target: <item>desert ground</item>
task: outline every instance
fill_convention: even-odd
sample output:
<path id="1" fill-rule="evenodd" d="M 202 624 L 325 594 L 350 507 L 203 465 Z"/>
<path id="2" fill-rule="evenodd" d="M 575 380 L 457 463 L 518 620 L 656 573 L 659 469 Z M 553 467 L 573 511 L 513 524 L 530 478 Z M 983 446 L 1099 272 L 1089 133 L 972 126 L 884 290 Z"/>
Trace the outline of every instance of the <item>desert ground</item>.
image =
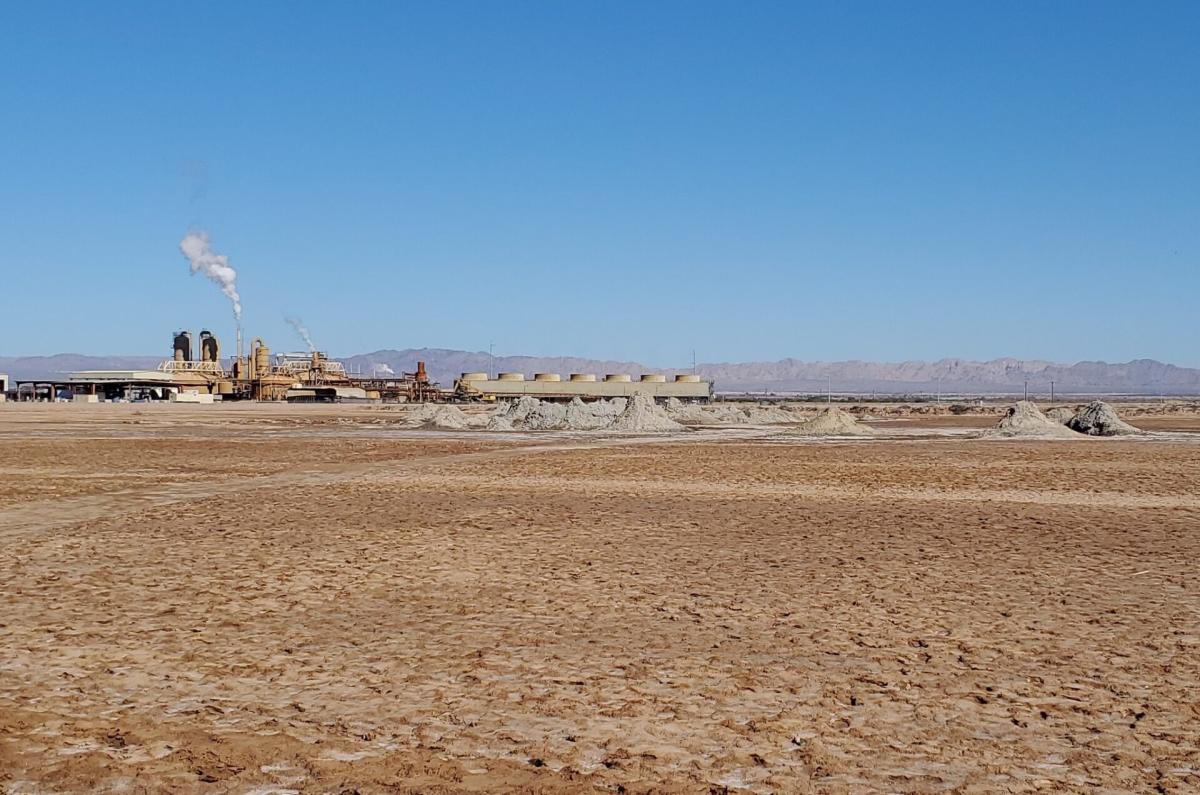
<path id="1" fill-rule="evenodd" d="M 710 428 L 669 435 L 406 430 L 374 407 L 7 405 L 0 409 L 0 786 L 6 792 L 468 793 L 479 792 L 1198 792 L 1200 785 L 1200 423 L 1194 413 L 1131 418 L 1155 437 L 1054 441 L 974 439 L 995 417 L 900 417 L 881 422 L 873 439 L 803 439 L 766 427 Z"/>

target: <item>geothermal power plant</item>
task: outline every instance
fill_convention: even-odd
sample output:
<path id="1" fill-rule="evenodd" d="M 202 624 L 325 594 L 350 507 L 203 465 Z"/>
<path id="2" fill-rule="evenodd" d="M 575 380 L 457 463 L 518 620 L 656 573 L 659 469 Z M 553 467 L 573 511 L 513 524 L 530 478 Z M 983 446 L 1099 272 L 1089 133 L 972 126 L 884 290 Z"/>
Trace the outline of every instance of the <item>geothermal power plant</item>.
<path id="1" fill-rule="evenodd" d="M 273 354 L 262 338 L 252 338 L 246 352 L 222 359 L 220 339 L 211 331 L 203 330 L 196 336 L 185 329 L 172 334 L 170 353 L 154 370 L 87 370 L 70 373 L 66 379 L 17 382 L 17 400 L 71 399 L 82 403 L 140 399 L 198 403 L 233 401 L 453 403 L 506 401 L 528 396 L 546 401 L 597 400 L 641 395 L 658 401 L 709 402 L 713 393 L 712 384 L 693 374 L 632 374 L 550 373 L 502 373 L 467 372 L 447 389 L 430 380 L 423 361 L 411 372 L 350 373 L 342 363 L 313 348 L 309 352 Z"/>
<path id="2" fill-rule="evenodd" d="M 70 399 L 81 403 L 123 400 L 164 400 L 194 403 L 225 401 L 354 402 L 428 403 L 513 401 L 528 396 L 546 401 L 595 400 L 641 396 L 659 401 L 708 402 L 713 394 L 712 385 L 693 374 L 642 374 L 635 380 L 631 374 L 611 373 L 603 376 L 587 373 L 534 373 L 530 379 L 523 373 L 465 373 L 446 389 L 429 379 L 424 362 L 417 362 L 415 371 L 396 374 L 387 369 L 366 374 L 348 372 L 347 367 L 317 349 L 305 325 L 296 317 L 285 318 L 309 347 L 307 352 L 274 354 L 260 337 L 251 339 L 248 351 L 243 348 L 241 296 L 237 287 L 237 273 L 226 256 L 213 250 L 209 234 L 201 230 L 188 232 L 179 244 L 180 253 L 187 259 L 191 275 L 204 275 L 229 300 L 237 332 L 235 355 L 222 360 L 220 339 L 209 330 L 201 330 L 196 338 L 189 329 L 172 334 L 170 355 L 153 370 L 88 370 L 71 373 L 65 380 L 18 381 L 16 393 L 17 400 L 49 400 Z"/>

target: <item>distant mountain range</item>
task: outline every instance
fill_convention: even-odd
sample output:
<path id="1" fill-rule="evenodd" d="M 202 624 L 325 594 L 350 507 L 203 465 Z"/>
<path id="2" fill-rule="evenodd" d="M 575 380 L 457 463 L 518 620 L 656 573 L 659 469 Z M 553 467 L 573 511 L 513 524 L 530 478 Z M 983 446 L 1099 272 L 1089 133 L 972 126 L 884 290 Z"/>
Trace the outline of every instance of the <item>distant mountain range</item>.
<path id="1" fill-rule="evenodd" d="M 699 374 L 714 382 L 718 391 L 821 393 L 825 391 L 896 394 L 933 392 L 940 387 L 944 394 L 1013 394 L 1022 392 L 1027 382 L 1032 393 L 1045 394 L 1053 381 L 1058 394 L 1143 394 L 1200 395 L 1200 369 L 1186 368 L 1145 359 L 1123 363 L 1083 362 L 1068 364 L 1005 358 L 982 362 L 953 359 L 891 363 L 856 361 L 832 362 L 807 362 L 795 359 L 746 363 L 703 363 L 698 366 Z M 448 387 L 463 372 L 515 372 L 594 373 L 601 376 L 606 373 L 691 372 L 691 367 L 673 369 L 647 366 L 636 362 L 604 361 L 574 357 L 492 356 L 487 353 L 428 348 L 399 350 L 383 350 L 342 358 L 349 370 L 364 373 L 389 368 L 397 373 L 414 371 L 418 360 L 425 361 L 431 378 Z M 163 358 L 154 356 L 91 356 L 62 354 L 38 357 L 0 357 L 0 372 L 7 372 L 12 379 L 61 378 L 71 371 L 93 369 L 154 369 Z"/>

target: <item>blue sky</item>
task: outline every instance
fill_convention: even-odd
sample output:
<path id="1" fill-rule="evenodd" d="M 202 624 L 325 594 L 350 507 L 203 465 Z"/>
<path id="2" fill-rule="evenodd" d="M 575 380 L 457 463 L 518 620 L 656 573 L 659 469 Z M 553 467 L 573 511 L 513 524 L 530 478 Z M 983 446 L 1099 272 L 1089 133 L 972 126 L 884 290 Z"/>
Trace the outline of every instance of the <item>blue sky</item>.
<path id="1" fill-rule="evenodd" d="M 1048 358 L 1053 360 L 1154 358 L 1200 366 L 1196 305 L 1200 280 L 1200 8 L 1196 3 L 527 3 L 44 3 L 0 4 L 0 354 L 166 352 L 173 329 L 209 327 L 232 342 L 232 314 L 217 287 L 190 275 L 177 243 L 190 228 L 204 228 L 238 271 L 248 336 L 263 336 L 275 349 L 300 347 L 283 316 L 302 316 L 320 346 L 336 353 L 423 346 L 636 359 L 658 364 L 756 359 Z"/>

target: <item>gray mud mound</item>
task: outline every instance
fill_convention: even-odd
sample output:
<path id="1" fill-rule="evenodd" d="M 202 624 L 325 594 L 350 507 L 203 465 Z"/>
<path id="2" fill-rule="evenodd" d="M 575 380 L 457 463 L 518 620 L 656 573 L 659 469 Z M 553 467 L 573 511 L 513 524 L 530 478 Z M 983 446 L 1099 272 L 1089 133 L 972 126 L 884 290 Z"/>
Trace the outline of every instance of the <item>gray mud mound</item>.
<path id="1" fill-rule="evenodd" d="M 988 432 L 988 436 L 1015 438 L 1078 438 L 1079 434 L 1067 427 L 1045 416 L 1032 402 L 1020 401 L 1010 408 L 994 430 Z"/>
<path id="2" fill-rule="evenodd" d="M 436 416 L 438 407 L 431 404 L 421 404 L 421 405 L 407 412 L 404 416 L 404 424 L 413 427 L 418 427 L 426 425 L 432 422 Z"/>
<path id="3" fill-rule="evenodd" d="M 487 430 L 510 431 L 524 427 L 525 422 L 529 415 L 540 408 L 542 402 L 532 397 L 524 396 L 515 401 L 507 401 L 501 404 L 490 418 L 485 426 Z"/>
<path id="4" fill-rule="evenodd" d="M 727 405 L 720 405 L 704 409 L 711 417 L 711 421 L 718 424 L 741 424 L 746 422 L 746 414 L 740 409 L 736 407 Z"/>
<path id="5" fill-rule="evenodd" d="M 502 414 L 514 423 L 520 423 L 525 421 L 529 414 L 537 410 L 543 404 L 538 399 L 528 396 L 524 396 L 515 401 L 507 403 Z"/>
<path id="6" fill-rule="evenodd" d="M 636 395 L 629 399 L 623 412 L 607 428 L 618 431 L 662 432 L 683 430 L 683 426 L 670 417 L 666 411 L 651 398 L 643 395 Z"/>
<path id="7" fill-rule="evenodd" d="M 875 434 L 873 429 L 858 422 L 851 414 L 837 407 L 827 407 L 811 418 L 803 421 L 791 432 L 802 435 L 811 436 L 850 436 L 857 435 L 862 436 Z"/>
<path id="8" fill-rule="evenodd" d="M 627 409 L 627 401 L 624 397 L 587 403 L 576 397 L 566 404 L 535 399 L 529 396 L 523 397 L 502 407 L 487 421 L 486 429 L 500 431 L 527 430 L 541 431 L 550 430 L 607 430 Z"/>
<path id="9" fill-rule="evenodd" d="M 793 424 L 803 421 L 803 417 L 777 406 L 766 406 L 760 407 L 756 406 L 745 411 L 745 422 L 752 424 Z"/>
<path id="10" fill-rule="evenodd" d="M 1067 407 L 1054 407 L 1045 412 L 1045 416 L 1049 419 L 1062 425 L 1068 425 L 1076 414 L 1075 410 Z"/>
<path id="11" fill-rule="evenodd" d="M 802 421 L 803 417 L 793 412 L 777 406 L 753 406 L 745 409 L 727 405 L 702 406 L 683 402 L 675 398 L 669 398 L 665 405 L 665 410 L 670 417 L 678 422 L 694 425 L 769 424 L 794 424 Z"/>
<path id="12" fill-rule="evenodd" d="M 482 418 L 473 417 L 469 416 L 456 406 L 450 405 L 438 405 L 425 415 L 429 418 L 425 420 L 425 424 L 434 428 L 450 430 L 461 430 L 473 427 L 480 427 Z"/>
<path id="13" fill-rule="evenodd" d="M 486 430 L 499 431 L 511 431 L 516 430 L 512 419 L 502 412 L 492 415 L 485 426 Z"/>
<path id="14" fill-rule="evenodd" d="M 1141 433 L 1139 429 L 1121 420 L 1114 409 L 1108 404 L 1102 401 L 1094 401 L 1082 409 L 1067 422 L 1067 427 L 1079 433 L 1094 436 L 1112 436 L 1136 434 Z"/>
<path id="15" fill-rule="evenodd" d="M 566 406 L 564 415 L 565 419 L 565 428 L 572 430 L 597 430 L 609 427 L 621 413 L 625 410 L 627 401 L 623 398 L 614 399 L 610 401 L 604 400 L 586 403 L 576 396 Z"/>
<path id="16" fill-rule="evenodd" d="M 561 430 L 567 428 L 567 411 L 565 406 L 558 403 L 539 401 L 537 406 L 526 414 L 523 421 L 525 428 L 531 430 Z"/>
<path id="17" fill-rule="evenodd" d="M 665 411 L 674 421 L 690 424 L 711 424 L 718 421 L 712 411 L 696 404 L 684 402 L 672 397 L 668 399 L 665 405 Z"/>

